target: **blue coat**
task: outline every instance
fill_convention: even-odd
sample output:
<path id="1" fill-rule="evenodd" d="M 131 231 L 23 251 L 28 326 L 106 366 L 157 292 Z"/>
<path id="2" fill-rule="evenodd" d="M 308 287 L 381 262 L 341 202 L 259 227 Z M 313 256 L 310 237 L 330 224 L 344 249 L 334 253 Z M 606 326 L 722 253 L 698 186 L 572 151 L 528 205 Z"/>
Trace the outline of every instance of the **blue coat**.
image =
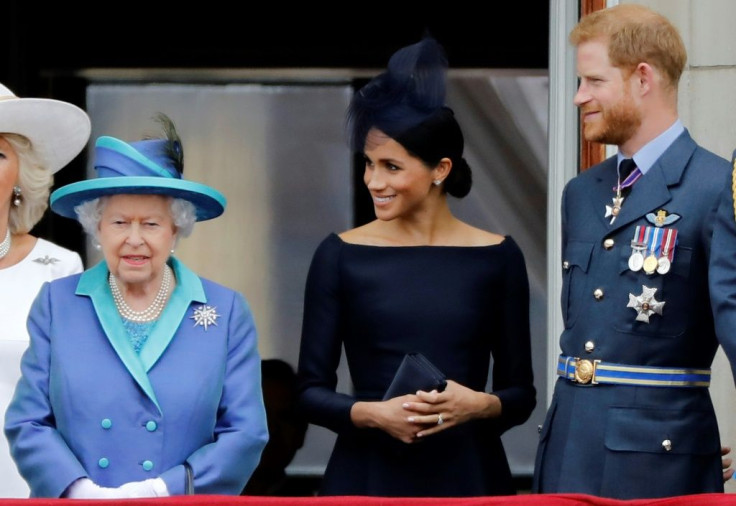
<path id="1" fill-rule="evenodd" d="M 259 461 L 268 436 L 261 387 L 260 365 L 255 324 L 246 301 L 239 293 L 197 276 L 175 259 L 171 260 L 178 283 L 155 329 L 138 356 L 133 350 L 111 297 L 104 261 L 84 273 L 44 284 L 29 314 L 30 345 L 21 362 L 22 376 L 5 417 L 5 430 L 13 456 L 34 497 L 59 497 L 74 480 L 87 476 L 100 486 L 110 487 L 161 476 L 172 495 L 185 493 L 185 460 L 192 466 L 196 494 L 239 494 Z M 208 320 L 196 316 L 204 310 L 213 316 Z"/>
<path id="2" fill-rule="evenodd" d="M 562 355 L 621 364 L 679 368 L 709 368 L 719 344 L 715 335 L 708 288 L 708 266 L 718 197 L 728 180 L 729 162 L 698 146 L 685 130 L 634 186 L 613 225 L 605 215 L 605 204 L 611 205 L 616 179 L 616 156 L 607 160 L 572 179 L 564 190 L 562 206 L 562 235 L 563 281 L 561 304 L 565 327 L 560 339 Z M 537 493 L 582 493 L 623 499 L 667 496 L 723 491 L 719 433 L 708 389 L 701 387 L 663 387 L 620 385 L 582 385 L 559 377 L 540 436 L 533 487 Z M 630 269 L 628 263 L 637 224 L 654 227 L 652 214 L 663 209 L 673 222 L 663 227 L 678 229 L 677 244 L 670 272 L 652 275 Z M 628 306 L 631 297 L 643 294 L 643 286 L 656 289 L 654 300 L 665 303 L 660 314 L 652 314 L 648 322 L 636 320 L 638 311 Z"/>

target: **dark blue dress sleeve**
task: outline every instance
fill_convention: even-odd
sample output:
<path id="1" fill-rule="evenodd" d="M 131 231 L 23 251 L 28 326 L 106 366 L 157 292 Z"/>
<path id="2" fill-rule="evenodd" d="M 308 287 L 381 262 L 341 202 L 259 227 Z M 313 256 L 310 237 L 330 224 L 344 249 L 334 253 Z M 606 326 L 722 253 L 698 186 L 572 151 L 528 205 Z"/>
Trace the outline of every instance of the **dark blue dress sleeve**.
<path id="1" fill-rule="evenodd" d="M 338 433 L 354 427 L 350 417 L 350 410 L 356 399 L 351 396 L 336 392 L 337 382 L 337 370 L 342 352 L 340 280 L 339 270 L 341 249 L 341 241 L 337 235 L 331 234 L 318 246 L 311 263 L 306 282 L 302 331 L 298 369 L 299 385 L 299 407 L 311 423 L 323 426 Z"/>
<path id="2" fill-rule="evenodd" d="M 493 393 L 501 399 L 502 413 L 496 423 L 500 433 L 527 420 L 536 404 L 536 391 L 534 386 L 531 353 L 529 315 L 529 303 L 530 299 L 528 277 L 524 258 L 521 250 L 511 238 L 507 237 L 507 260 L 504 272 L 504 286 L 499 288 L 504 295 L 501 317 L 498 323 L 500 328 L 492 347 L 493 363 Z"/>

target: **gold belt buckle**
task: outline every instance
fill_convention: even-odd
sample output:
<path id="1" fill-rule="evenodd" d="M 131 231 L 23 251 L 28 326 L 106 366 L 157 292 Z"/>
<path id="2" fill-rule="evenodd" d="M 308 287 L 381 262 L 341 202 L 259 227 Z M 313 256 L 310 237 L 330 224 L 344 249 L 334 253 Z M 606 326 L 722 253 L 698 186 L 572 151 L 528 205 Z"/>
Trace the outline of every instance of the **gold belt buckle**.
<path id="1" fill-rule="evenodd" d="M 581 360 L 577 357 L 575 360 L 575 367 L 574 376 L 575 382 L 582 384 L 597 384 L 597 382 L 593 380 L 597 365 L 601 360 L 586 360 L 588 359 Z"/>

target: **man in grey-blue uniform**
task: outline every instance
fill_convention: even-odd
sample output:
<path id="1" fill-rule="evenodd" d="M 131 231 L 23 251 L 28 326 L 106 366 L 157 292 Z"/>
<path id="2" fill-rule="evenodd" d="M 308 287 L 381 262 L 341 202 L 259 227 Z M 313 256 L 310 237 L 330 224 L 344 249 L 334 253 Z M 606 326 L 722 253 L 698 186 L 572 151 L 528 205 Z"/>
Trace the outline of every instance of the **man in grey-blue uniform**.
<path id="1" fill-rule="evenodd" d="M 710 272 L 709 277 L 711 302 L 713 309 L 716 333 L 720 343 L 729 358 L 736 355 L 736 206 L 734 202 L 736 198 L 736 149 L 732 155 L 731 168 L 732 166 L 731 184 L 724 188 L 721 197 L 718 211 L 714 226 L 710 260 Z M 731 363 L 733 377 L 736 378 L 736 372 L 733 359 Z M 728 458 L 729 465 L 733 462 Z"/>
<path id="2" fill-rule="evenodd" d="M 729 182 L 729 162 L 697 145 L 677 116 L 677 86 L 688 55 L 677 31 L 665 17 L 637 4 L 623 4 L 585 16 L 569 35 L 576 50 L 580 84 L 574 102 L 580 109 L 585 139 L 618 146 L 618 154 L 584 172 L 568 183 L 562 198 L 562 310 L 565 327 L 560 339 L 561 354 L 557 359 L 558 381 L 540 436 L 533 490 L 542 493 L 580 493 L 623 499 L 669 496 L 724 491 L 719 432 L 709 392 L 710 366 L 718 346 L 709 296 L 708 278 L 712 231 L 720 192 Z"/>

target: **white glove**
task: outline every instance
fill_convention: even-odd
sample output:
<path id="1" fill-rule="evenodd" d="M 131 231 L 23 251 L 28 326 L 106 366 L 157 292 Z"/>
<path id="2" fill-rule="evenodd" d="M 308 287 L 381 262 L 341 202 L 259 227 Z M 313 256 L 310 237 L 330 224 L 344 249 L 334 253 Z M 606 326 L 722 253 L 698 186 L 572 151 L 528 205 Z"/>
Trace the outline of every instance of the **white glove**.
<path id="1" fill-rule="evenodd" d="M 131 498 L 156 497 L 167 497 L 170 495 L 164 481 L 160 478 L 155 478 L 142 481 L 130 482 L 124 484 L 114 490 L 119 493 L 118 497 Z"/>
<path id="2" fill-rule="evenodd" d="M 64 497 L 72 499 L 103 499 L 122 498 L 126 496 L 120 494 L 116 488 L 101 487 L 88 478 L 84 477 L 77 480 L 70 485 L 65 492 Z"/>

